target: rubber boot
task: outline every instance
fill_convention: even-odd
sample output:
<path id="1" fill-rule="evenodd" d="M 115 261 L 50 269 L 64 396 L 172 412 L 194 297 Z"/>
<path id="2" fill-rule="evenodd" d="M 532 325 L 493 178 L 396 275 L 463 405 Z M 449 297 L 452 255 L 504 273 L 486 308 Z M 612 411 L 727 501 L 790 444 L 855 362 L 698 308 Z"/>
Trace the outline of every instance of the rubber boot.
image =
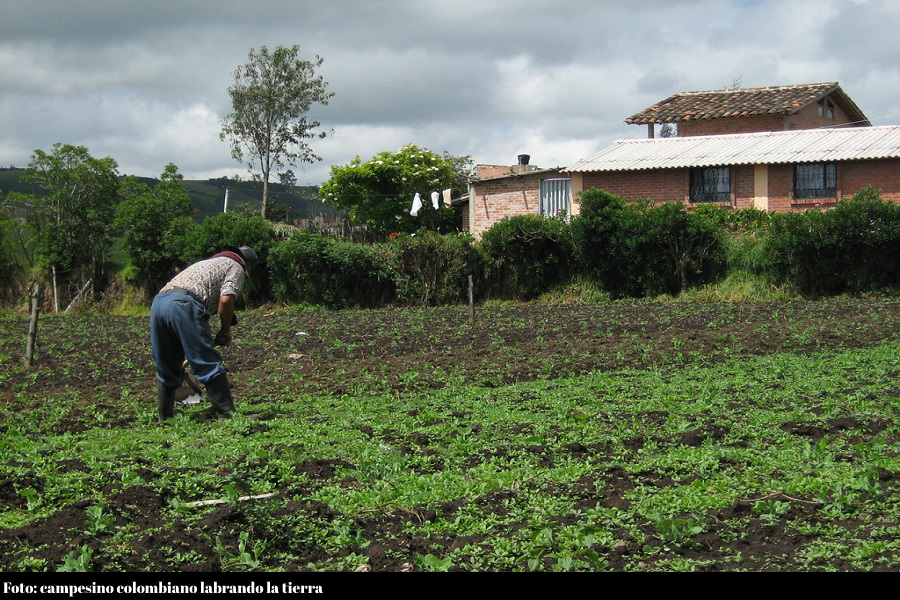
<path id="1" fill-rule="evenodd" d="M 224 373 L 206 383 L 207 394 L 208 398 L 212 404 L 216 415 L 219 420 L 230 419 L 235 410 L 229 382 L 226 374 Z"/>
<path id="2" fill-rule="evenodd" d="M 170 388 L 158 381 L 157 413 L 159 424 L 163 424 L 165 420 L 174 416 L 175 395 L 178 388 Z"/>

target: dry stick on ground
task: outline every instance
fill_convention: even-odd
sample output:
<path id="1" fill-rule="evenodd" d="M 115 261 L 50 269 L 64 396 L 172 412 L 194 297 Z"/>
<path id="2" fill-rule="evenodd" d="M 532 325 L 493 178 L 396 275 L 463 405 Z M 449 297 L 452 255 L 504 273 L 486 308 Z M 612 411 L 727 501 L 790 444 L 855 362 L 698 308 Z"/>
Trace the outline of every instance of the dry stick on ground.
<path id="1" fill-rule="evenodd" d="M 185 503 L 186 506 L 192 507 L 225 504 L 230 501 L 227 499 L 213 499 L 209 500 L 204 500 Z M 252 496 L 243 496 L 236 499 L 241 502 L 245 501 L 268 498 L 274 496 L 278 493 L 276 492 Z"/>

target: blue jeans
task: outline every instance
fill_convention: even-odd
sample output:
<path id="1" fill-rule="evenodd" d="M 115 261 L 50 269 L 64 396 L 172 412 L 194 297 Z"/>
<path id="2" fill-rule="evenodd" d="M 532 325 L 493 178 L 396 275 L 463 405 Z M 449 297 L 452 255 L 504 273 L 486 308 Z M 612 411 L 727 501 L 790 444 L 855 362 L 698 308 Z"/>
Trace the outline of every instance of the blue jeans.
<path id="1" fill-rule="evenodd" d="M 168 388 L 178 388 L 182 383 L 183 360 L 187 358 L 195 378 L 204 385 L 225 372 L 221 365 L 222 359 L 220 352 L 214 347 L 209 322 L 210 316 L 202 303 L 186 293 L 174 291 L 157 294 L 152 304 L 150 315 L 150 330 L 153 355 L 156 363 L 158 381 Z"/>

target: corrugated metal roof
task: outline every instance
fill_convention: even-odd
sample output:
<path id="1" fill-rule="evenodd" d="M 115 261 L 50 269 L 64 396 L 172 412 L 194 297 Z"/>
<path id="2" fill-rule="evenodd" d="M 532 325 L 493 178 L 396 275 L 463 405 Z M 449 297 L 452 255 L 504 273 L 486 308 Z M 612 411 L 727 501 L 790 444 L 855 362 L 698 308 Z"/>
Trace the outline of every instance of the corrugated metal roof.
<path id="1" fill-rule="evenodd" d="M 896 158 L 900 158 L 900 126 L 872 127 L 803 130 L 722 135 L 626 140 L 619 140 L 609 147 L 566 168 L 570 172 L 618 171 L 754 164 L 774 164 Z"/>

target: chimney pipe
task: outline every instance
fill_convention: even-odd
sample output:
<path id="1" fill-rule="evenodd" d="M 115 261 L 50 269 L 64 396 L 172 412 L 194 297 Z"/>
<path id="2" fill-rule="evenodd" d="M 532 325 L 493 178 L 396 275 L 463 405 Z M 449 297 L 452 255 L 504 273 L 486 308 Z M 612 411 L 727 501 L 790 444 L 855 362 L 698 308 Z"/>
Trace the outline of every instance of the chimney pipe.
<path id="1" fill-rule="evenodd" d="M 519 154 L 518 157 L 518 164 L 521 165 L 529 165 L 530 155 L 526 154 Z"/>

